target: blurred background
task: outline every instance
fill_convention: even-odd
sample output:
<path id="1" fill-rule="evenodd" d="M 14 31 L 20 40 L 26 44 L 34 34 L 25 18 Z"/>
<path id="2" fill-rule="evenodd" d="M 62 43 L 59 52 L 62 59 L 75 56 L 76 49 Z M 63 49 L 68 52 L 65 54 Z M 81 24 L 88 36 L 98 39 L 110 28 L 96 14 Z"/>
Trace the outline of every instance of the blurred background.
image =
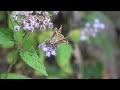
<path id="1" fill-rule="evenodd" d="M 48 72 L 48 76 L 47 77 L 34 70 L 23 62 L 19 56 L 19 58 L 13 67 L 11 71 L 11 73 L 21 74 L 28 77 L 38 79 L 116 79 L 120 78 L 120 49 L 120 11 L 60 11 L 58 15 L 54 17 L 52 17 L 52 20 L 54 24 L 54 26 L 59 28 L 62 24 L 63 26 L 62 34 L 66 37 L 69 37 L 68 42 L 69 40 L 69 44 L 61 44 L 59 50 L 58 48 L 57 54 L 54 58 L 54 56 L 47 58 L 42 51 L 40 51 L 39 56 L 44 63 L 47 71 Z M 104 33 L 102 33 L 102 37 L 98 35 L 94 38 L 92 38 L 84 42 L 80 40 L 80 33 L 83 29 L 86 22 L 88 22 L 92 23 L 94 19 L 98 18 L 100 21 L 104 23 L 106 28 Z M 9 65 L 12 61 L 14 57 L 16 48 L 14 47 L 10 48 L 12 47 L 5 46 L 7 47 L 0 46 L 0 73 L 5 73 L 7 70 Z M 37 48 L 38 44 L 43 42 L 50 37 L 52 33 L 50 30 L 47 30 L 43 32 L 35 32 L 31 33 L 27 39 L 27 40 L 24 47 L 29 49 L 31 45 Z M 0 28 L 7 28 L 8 26 L 8 17 L 6 12 L 4 11 L 0 11 Z"/>

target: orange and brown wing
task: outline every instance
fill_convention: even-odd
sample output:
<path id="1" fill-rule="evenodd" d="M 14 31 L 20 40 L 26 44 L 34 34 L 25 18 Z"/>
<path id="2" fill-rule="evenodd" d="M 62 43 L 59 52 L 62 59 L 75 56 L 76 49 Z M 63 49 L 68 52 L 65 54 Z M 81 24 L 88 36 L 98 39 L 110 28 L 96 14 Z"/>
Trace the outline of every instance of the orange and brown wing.
<path id="1" fill-rule="evenodd" d="M 53 34 L 51 38 L 51 39 L 56 36 L 60 34 L 59 30 L 56 28 L 53 30 Z"/>
<path id="2" fill-rule="evenodd" d="M 51 38 L 52 40 L 53 37 L 60 36 L 62 29 L 62 24 L 59 29 L 57 28 L 56 28 L 53 30 L 53 34 Z"/>
<path id="3" fill-rule="evenodd" d="M 59 44 L 62 43 L 69 43 L 67 39 L 68 38 L 63 38 L 65 39 L 62 39 L 56 42 Z"/>

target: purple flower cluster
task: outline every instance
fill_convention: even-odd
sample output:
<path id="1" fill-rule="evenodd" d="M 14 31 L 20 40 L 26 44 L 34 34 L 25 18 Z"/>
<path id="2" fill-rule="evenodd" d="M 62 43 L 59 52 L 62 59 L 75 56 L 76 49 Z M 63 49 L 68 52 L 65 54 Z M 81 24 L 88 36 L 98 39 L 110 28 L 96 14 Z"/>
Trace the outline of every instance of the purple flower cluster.
<path id="1" fill-rule="evenodd" d="M 58 48 L 58 44 L 50 45 L 52 44 L 46 45 L 45 43 L 41 43 L 41 45 L 40 43 L 38 47 L 42 49 L 43 52 L 45 52 L 45 54 L 48 58 L 49 57 L 53 55 L 56 55 L 56 51 Z"/>
<path id="2" fill-rule="evenodd" d="M 105 29 L 105 25 L 102 23 L 101 23 L 99 19 L 95 19 L 93 25 L 91 25 L 88 21 L 85 26 L 85 27 L 81 33 L 80 34 L 80 38 L 83 42 L 84 41 L 88 38 L 86 37 L 95 37 L 98 31 L 103 30 Z"/>
<path id="3" fill-rule="evenodd" d="M 19 23 L 22 25 L 24 30 L 28 30 L 33 31 L 36 29 L 45 30 L 47 27 L 52 29 L 53 27 L 53 23 L 51 21 L 50 16 L 51 16 L 49 12 L 47 11 L 13 11 L 13 13 L 12 17 L 13 21 L 19 20 L 18 19 L 18 15 L 20 18 Z M 14 27 L 15 32 L 16 31 L 19 31 L 20 29 L 20 25 L 18 28 L 18 25 Z M 57 15 L 59 11 L 50 11 L 54 14 L 52 15 Z"/>

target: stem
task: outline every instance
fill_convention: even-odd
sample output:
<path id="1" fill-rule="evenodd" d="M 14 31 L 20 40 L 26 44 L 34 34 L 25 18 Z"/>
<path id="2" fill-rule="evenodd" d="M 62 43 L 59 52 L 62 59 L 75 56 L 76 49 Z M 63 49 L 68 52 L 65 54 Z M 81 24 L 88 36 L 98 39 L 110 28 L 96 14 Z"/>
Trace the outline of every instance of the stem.
<path id="1" fill-rule="evenodd" d="M 23 43 L 22 47 L 23 47 L 27 38 L 27 36 L 31 33 L 29 32 L 25 32 L 24 36 L 23 37 Z"/>
<path id="2" fill-rule="evenodd" d="M 11 70 L 13 66 L 16 62 L 18 58 L 19 48 L 19 43 L 17 41 L 17 49 L 15 57 L 11 64 L 9 66 L 7 72 L 5 76 L 5 80 L 7 78 L 8 74 Z M 25 42 L 29 33 L 30 32 L 25 32 L 25 34 L 23 38 L 23 43 L 21 48 L 23 48 Z M 16 32 L 14 32 L 17 40 L 15 41 L 19 40 L 17 38 Z M 11 17 L 10 20 L 13 28 L 13 22 L 12 24 Z M 7 10 L 8 14 L 9 16 L 9 12 Z"/>
<path id="3" fill-rule="evenodd" d="M 76 63 L 78 68 L 77 77 L 78 79 L 82 79 L 83 77 L 83 61 L 80 49 L 77 41 L 76 43 L 75 41 L 74 48 L 75 46 L 74 55 L 76 59 Z"/>
<path id="4" fill-rule="evenodd" d="M 6 79 L 8 74 L 11 70 L 13 66 L 16 62 L 18 57 L 19 49 L 17 49 L 15 57 L 13 61 L 9 66 L 7 72 L 5 76 L 5 80 Z"/>
<path id="5" fill-rule="evenodd" d="M 16 52 L 15 58 L 14 59 L 12 63 L 10 64 L 6 74 L 5 78 L 5 80 L 8 74 L 11 70 L 13 66 L 16 62 L 18 57 L 19 49 L 19 47 Z M 26 33 L 23 38 L 23 44 L 21 48 L 23 48 L 25 42 L 29 33 Z"/>

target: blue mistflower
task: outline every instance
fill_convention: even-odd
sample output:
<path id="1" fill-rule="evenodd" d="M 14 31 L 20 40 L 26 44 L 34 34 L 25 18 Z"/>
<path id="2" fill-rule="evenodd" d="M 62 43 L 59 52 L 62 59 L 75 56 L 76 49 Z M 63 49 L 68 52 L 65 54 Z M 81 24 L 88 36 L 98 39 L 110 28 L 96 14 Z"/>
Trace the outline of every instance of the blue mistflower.
<path id="1" fill-rule="evenodd" d="M 48 58 L 49 57 L 53 55 L 55 56 L 56 54 L 56 50 L 58 49 L 58 45 L 57 44 L 51 45 L 52 44 L 46 45 L 45 43 L 41 43 L 41 45 L 40 43 L 38 47 L 42 49 L 43 52 L 45 52 L 45 54 Z"/>
<path id="2" fill-rule="evenodd" d="M 87 37 L 95 37 L 98 31 L 105 29 L 105 24 L 101 22 L 100 21 L 99 19 L 95 19 L 93 25 L 92 25 L 88 22 L 86 23 L 84 28 L 82 32 L 80 33 L 80 37 L 81 41 L 86 41 Z"/>

